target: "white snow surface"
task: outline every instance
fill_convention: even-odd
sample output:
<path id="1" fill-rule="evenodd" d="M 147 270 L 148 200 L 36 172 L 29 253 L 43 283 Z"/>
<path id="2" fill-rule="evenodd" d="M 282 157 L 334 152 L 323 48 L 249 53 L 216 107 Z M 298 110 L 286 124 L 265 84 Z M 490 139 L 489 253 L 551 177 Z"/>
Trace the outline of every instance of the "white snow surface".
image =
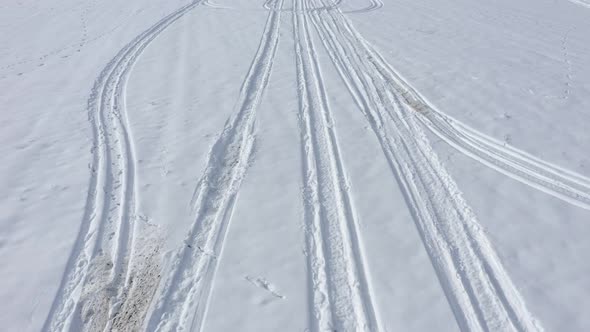
<path id="1" fill-rule="evenodd" d="M 426 0 L 241 0 L 7 1 L 0 4 L 0 331 L 590 331 L 590 97 L 590 4 L 585 0 L 430 1 Z"/>

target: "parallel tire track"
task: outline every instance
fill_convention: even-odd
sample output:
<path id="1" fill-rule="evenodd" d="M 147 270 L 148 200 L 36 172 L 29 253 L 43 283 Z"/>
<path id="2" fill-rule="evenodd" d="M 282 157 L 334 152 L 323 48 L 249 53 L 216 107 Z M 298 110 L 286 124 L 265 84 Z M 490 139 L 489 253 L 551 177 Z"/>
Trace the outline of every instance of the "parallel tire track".
<path id="1" fill-rule="evenodd" d="M 382 8 L 384 4 L 381 0 L 369 0 L 369 5 L 363 8 L 355 9 L 342 12 L 346 14 L 366 13 L 378 10 Z"/>
<path id="2" fill-rule="evenodd" d="M 590 1 L 588 0 L 568 0 L 571 2 L 585 7 L 590 8 Z"/>
<path id="3" fill-rule="evenodd" d="M 274 0 L 266 0 L 263 4 L 263 9 L 271 11 L 275 11 L 279 10 L 285 12 L 308 12 L 322 10 L 329 10 L 337 8 L 341 4 L 343 0 L 335 0 L 329 4 L 323 5 L 319 7 L 307 6 L 307 8 L 300 7 L 298 10 L 294 5 L 293 8 L 286 8 L 276 9 L 276 5 Z M 374 0 L 377 1 L 379 0 Z"/>
<path id="4" fill-rule="evenodd" d="M 459 325 L 463 331 L 536 331 L 542 329 L 528 310 L 478 223 L 476 218 L 457 186 L 433 151 L 425 134 L 415 118 L 415 111 L 404 99 L 389 76 L 389 68 L 382 63 L 378 54 L 360 35 L 339 10 L 313 13 L 312 20 L 335 66 L 359 107 L 368 121 L 400 186 L 412 213 L 418 230 Z"/>
<path id="5" fill-rule="evenodd" d="M 411 100 L 412 107 L 419 110 L 420 121 L 439 137 L 450 145 L 464 154 L 485 165 L 503 174 L 568 203 L 584 209 L 590 210 L 590 179 L 565 169 L 561 168 L 539 159 L 515 148 L 503 144 L 437 111 L 431 107 L 418 95 L 406 90 L 406 99 Z"/>
<path id="6" fill-rule="evenodd" d="M 390 88 L 394 89 L 399 96 L 420 115 L 419 120 L 437 136 L 460 152 L 489 167 L 501 173 L 536 189 L 583 209 L 590 210 L 590 179 L 586 177 L 542 160 L 516 148 L 503 144 L 484 134 L 439 111 L 431 105 L 413 88 L 376 52 L 372 51 L 371 61 L 379 64 L 375 69 L 379 71 L 389 83 Z M 367 41 L 360 37 L 361 42 L 367 45 Z"/>
<path id="7" fill-rule="evenodd" d="M 148 325 L 148 330 L 165 331 L 189 330 L 200 331 L 203 327 L 213 282 L 224 241 L 240 186 L 246 174 L 252 154 L 255 137 L 255 125 L 256 111 L 259 106 L 271 74 L 274 58 L 279 41 L 281 11 L 283 0 L 278 0 L 278 10 L 269 12 L 259 47 L 242 86 L 237 104 L 237 114 L 228 121 L 224 129 L 208 155 L 207 166 L 195 192 L 193 208 L 195 215 L 193 224 L 183 246 L 171 263 L 170 273 L 161 281 L 158 297 Z"/>
<path id="8" fill-rule="evenodd" d="M 109 328 L 118 314 L 118 309 L 133 303 L 135 309 L 126 316 L 127 321 L 116 320 L 129 327 L 140 322 L 149 304 L 150 292 L 145 292 L 145 287 L 153 286 L 153 274 L 145 271 L 133 271 L 129 268 L 136 264 L 130 256 L 134 239 L 135 203 L 135 159 L 132 138 L 125 109 L 125 86 L 132 67 L 147 46 L 167 27 L 198 4 L 194 2 L 181 8 L 156 23 L 125 46 L 105 67 L 95 82 L 88 103 L 88 114 L 93 133 L 93 156 L 88 196 L 82 223 L 57 294 L 43 328 L 44 331 L 88 330 L 97 331 Z M 133 277 L 143 286 L 132 287 Z M 147 260 L 152 260 L 153 254 L 140 255 Z M 138 299 L 132 295 L 138 291 L 144 298 Z M 144 266 L 146 262 L 137 262 L 137 266 Z"/>
<path id="9" fill-rule="evenodd" d="M 313 331 L 378 331 L 379 327 L 373 304 L 363 261 L 362 247 L 358 233 L 353 204 L 340 154 L 330 108 L 328 102 L 314 45 L 308 26 L 307 7 L 301 3 L 305 0 L 294 0 L 293 25 L 299 98 L 299 114 L 303 164 L 305 221 L 306 225 L 306 253 L 309 273 L 311 318 L 310 324 Z"/>
<path id="10" fill-rule="evenodd" d="M 439 111 L 431 105 L 414 89 L 401 78 L 385 61 L 382 56 L 373 50 L 371 54 L 370 61 L 376 64 L 375 69 L 406 104 L 416 111 L 419 121 L 432 131 L 436 135 L 451 146 L 467 156 L 505 175 L 575 206 L 585 209 L 590 210 L 590 179 L 584 176 L 542 160 L 525 152 L 500 142 L 482 133 Z M 368 45 L 365 40 L 361 39 L 362 43 Z"/>

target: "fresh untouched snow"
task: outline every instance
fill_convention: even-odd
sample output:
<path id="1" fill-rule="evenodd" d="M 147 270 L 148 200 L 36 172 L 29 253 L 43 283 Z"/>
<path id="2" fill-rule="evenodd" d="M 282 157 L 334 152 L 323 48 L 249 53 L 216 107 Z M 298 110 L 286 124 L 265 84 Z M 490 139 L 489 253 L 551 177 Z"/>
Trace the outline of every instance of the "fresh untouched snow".
<path id="1" fill-rule="evenodd" d="M 590 3 L 585 0 L 501 0 L 493 2 L 405 0 L 201 0 L 7 1 L 0 5 L 0 150 L 0 331 L 590 331 L 590 180 Z"/>

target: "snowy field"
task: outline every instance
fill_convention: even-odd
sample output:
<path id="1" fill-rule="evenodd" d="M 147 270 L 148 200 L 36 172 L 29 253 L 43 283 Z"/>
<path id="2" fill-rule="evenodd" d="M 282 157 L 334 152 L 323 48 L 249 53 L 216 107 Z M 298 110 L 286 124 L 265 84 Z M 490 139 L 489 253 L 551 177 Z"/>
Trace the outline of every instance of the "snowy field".
<path id="1" fill-rule="evenodd" d="M 495 1 L 369 0 L 102 0 L 7 0 L 0 5 L 0 331 L 590 331 L 590 23 L 589 0 L 499 0 Z"/>

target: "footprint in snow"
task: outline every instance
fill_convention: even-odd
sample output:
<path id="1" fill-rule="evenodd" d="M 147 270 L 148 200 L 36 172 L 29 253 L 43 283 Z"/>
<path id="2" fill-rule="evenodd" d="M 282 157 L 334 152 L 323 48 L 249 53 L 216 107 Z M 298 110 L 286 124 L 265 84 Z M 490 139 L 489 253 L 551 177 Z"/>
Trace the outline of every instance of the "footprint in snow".
<path id="1" fill-rule="evenodd" d="M 248 281 L 254 285 L 267 291 L 277 298 L 283 299 L 287 298 L 285 296 L 277 292 L 275 288 L 269 281 L 264 278 L 260 277 L 256 277 L 248 276 L 248 275 L 243 278 Z"/>

